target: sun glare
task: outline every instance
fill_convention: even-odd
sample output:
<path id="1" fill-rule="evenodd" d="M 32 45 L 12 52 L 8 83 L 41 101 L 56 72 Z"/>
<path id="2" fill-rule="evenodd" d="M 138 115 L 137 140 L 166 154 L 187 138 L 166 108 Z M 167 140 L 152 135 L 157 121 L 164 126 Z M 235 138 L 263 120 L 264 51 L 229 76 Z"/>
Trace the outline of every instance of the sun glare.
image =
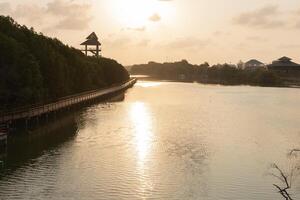
<path id="1" fill-rule="evenodd" d="M 162 14 L 164 12 L 164 8 L 160 5 L 158 1 L 150 0 L 114 0 L 113 6 L 115 11 L 115 15 L 123 26 L 125 26 L 125 28 L 140 29 L 144 28 L 149 22 L 150 24 L 149 18 L 154 15 L 158 13 Z"/>
<path id="2" fill-rule="evenodd" d="M 146 25 L 148 19 L 155 11 L 157 9 L 154 1 L 150 0 L 126 0 L 128 1 L 121 0 L 119 6 L 119 15 L 120 19 L 124 25 L 129 27 L 130 28 L 140 28 Z"/>

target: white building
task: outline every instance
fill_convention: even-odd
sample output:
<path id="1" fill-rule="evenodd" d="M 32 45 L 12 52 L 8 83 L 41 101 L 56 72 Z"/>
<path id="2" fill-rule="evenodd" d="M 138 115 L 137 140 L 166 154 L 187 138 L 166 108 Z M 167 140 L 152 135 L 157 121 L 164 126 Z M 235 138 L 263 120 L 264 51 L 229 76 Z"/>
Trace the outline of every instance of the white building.
<path id="1" fill-rule="evenodd" d="M 261 68 L 266 68 L 266 65 L 263 63 L 255 59 L 252 59 L 250 60 L 244 64 L 244 69 L 249 70 L 255 70 Z"/>

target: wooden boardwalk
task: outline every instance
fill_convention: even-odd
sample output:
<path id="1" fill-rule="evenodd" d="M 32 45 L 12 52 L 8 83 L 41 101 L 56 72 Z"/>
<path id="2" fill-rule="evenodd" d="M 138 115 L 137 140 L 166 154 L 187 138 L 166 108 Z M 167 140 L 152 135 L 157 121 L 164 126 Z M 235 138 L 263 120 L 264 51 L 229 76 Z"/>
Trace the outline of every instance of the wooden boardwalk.
<path id="1" fill-rule="evenodd" d="M 0 141 L 5 140 L 7 137 L 7 133 L 5 132 L 0 132 Z"/>
<path id="2" fill-rule="evenodd" d="M 63 98 L 51 103 L 37 106 L 33 106 L 21 108 L 19 108 L 5 112 L 0 113 L 0 124 L 5 124 L 5 123 L 21 119 L 27 119 L 60 110 L 74 105 L 79 104 L 108 95 L 122 91 L 127 89 L 131 87 L 135 84 L 137 80 L 136 79 L 132 79 L 127 82 L 121 85 L 114 86 L 104 89 L 87 92 L 75 95 L 70 96 Z"/>
<path id="3" fill-rule="evenodd" d="M 1 147 L 4 143 L 4 146 L 6 144 L 7 136 L 7 132 L 0 132 L 0 145 Z"/>
<path id="4" fill-rule="evenodd" d="M 7 131 L 5 125 L 1 125 L 0 123 L 0 150 L 1 152 L 1 147 L 4 146 L 6 146 L 7 142 Z"/>

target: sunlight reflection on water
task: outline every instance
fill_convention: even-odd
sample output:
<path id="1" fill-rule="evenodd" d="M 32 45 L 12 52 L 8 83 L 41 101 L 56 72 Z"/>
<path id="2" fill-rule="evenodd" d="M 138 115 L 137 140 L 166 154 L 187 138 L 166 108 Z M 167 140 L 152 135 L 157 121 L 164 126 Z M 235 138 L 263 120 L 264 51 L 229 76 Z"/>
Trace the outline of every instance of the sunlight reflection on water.
<path id="1" fill-rule="evenodd" d="M 139 82 L 135 85 L 147 88 L 148 87 L 154 87 L 162 85 L 162 83 L 160 82 Z"/>
<path id="2" fill-rule="evenodd" d="M 152 149 L 152 141 L 153 137 L 152 126 L 151 115 L 150 117 L 149 111 L 145 103 L 139 102 L 135 102 L 134 104 L 133 102 L 130 112 L 130 116 L 134 126 L 135 141 L 137 156 L 137 162 L 138 172 L 140 176 L 140 193 L 141 193 L 143 197 L 145 193 L 147 190 L 152 190 L 152 184 L 150 180 L 145 178 L 146 174 L 146 168 L 147 164 L 146 163 Z"/>
<path id="3" fill-rule="evenodd" d="M 150 152 L 151 148 L 151 143 L 153 132 L 152 134 L 151 119 L 149 115 L 149 112 L 145 104 L 141 102 L 137 102 L 132 104 L 130 115 L 135 128 L 135 135 L 136 149 L 138 157 L 138 162 L 142 165 L 144 164 L 145 160 Z"/>

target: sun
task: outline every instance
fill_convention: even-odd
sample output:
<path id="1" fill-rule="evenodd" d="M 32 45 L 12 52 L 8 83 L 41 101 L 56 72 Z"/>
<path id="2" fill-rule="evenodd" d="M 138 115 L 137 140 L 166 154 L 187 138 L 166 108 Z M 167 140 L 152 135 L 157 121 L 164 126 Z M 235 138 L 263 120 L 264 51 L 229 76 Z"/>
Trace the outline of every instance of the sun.
<path id="1" fill-rule="evenodd" d="M 151 0 L 114 0 L 114 5 L 115 15 L 118 19 L 122 25 L 128 28 L 136 29 L 145 27 L 149 21 L 150 16 L 151 16 L 159 11 L 159 5 L 157 1 Z"/>

